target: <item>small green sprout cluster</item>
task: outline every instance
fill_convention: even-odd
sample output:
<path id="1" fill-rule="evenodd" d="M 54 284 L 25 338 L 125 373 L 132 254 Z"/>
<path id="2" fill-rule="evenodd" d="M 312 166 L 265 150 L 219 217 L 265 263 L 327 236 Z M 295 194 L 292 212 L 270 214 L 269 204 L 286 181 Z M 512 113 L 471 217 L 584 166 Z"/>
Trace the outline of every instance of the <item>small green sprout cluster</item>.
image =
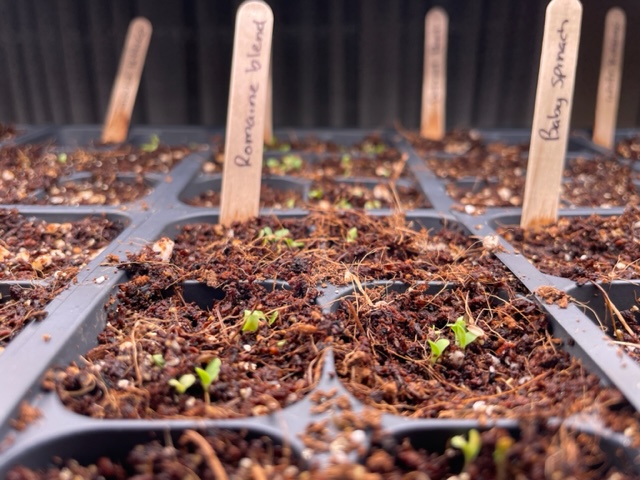
<path id="1" fill-rule="evenodd" d="M 358 236 L 358 232 L 357 227 L 351 227 L 347 232 L 345 240 L 347 243 L 351 243 L 355 242 Z"/>
<path id="2" fill-rule="evenodd" d="M 310 199 L 319 200 L 323 198 L 324 193 L 322 189 L 323 188 L 316 188 L 310 190 L 308 195 Z"/>
<path id="3" fill-rule="evenodd" d="M 451 445 L 455 448 L 461 450 L 464 458 L 463 472 L 467 471 L 469 467 L 478 456 L 481 449 L 482 443 L 479 431 L 475 429 L 471 429 L 468 433 L 468 439 L 461 435 L 454 436 L 450 440 Z"/>
<path id="4" fill-rule="evenodd" d="M 362 151 L 366 154 L 371 155 L 375 155 L 383 153 L 386 151 L 386 147 L 383 143 L 376 144 L 369 142 L 367 142 L 362 145 Z"/>
<path id="5" fill-rule="evenodd" d="M 205 402 L 209 405 L 210 401 L 209 388 L 218 379 L 221 366 L 221 360 L 218 358 L 214 358 L 209 362 L 205 368 L 195 367 L 195 371 L 199 379 L 204 391 Z M 189 373 L 181 376 L 177 379 L 170 379 L 168 383 L 180 394 L 184 394 L 189 388 L 195 384 L 196 380 L 196 375 Z M 159 366 L 156 360 L 157 355 L 153 356 L 155 364 Z M 162 359 L 162 365 L 164 365 L 164 359 Z"/>
<path id="6" fill-rule="evenodd" d="M 278 243 L 282 242 L 290 248 L 300 248 L 304 246 L 304 242 L 300 241 L 290 238 L 290 232 L 287 228 L 282 228 L 274 231 L 268 226 L 261 229 L 258 238 L 263 239 L 263 245 L 269 243 Z"/>
<path id="7" fill-rule="evenodd" d="M 455 338 L 456 345 L 465 350 L 467 346 L 475 341 L 479 337 L 483 335 L 482 331 L 479 327 L 471 325 L 467 325 L 463 316 L 459 316 L 454 324 L 448 324 L 449 328 L 453 331 Z M 449 340 L 445 338 L 439 338 L 434 341 L 427 339 L 431 352 L 431 363 L 436 364 L 450 344 Z"/>
<path id="8" fill-rule="evenodd" d="M 242 332 L 246 332 L 253 333 L 257 331 L 259 327 L 261 321 L 267 321 L 268 325 L 270 326 L 277 320 L 279 311 L 275 310 L 268 314 L 266 314 L 260 310 L 244 310 L 243 323 L 242 328 Z"/>
<path id="9" fill-rule="evenodd" d="M 468 326 L 465 321 L 463 316 L 457 318 L 455 323 L 448 325 L 454 333 L 456 341 L 456 344 L 464 350 L 469 345 L 475 341 L 478 337 L 482 335 L 482 331 L 477 327 Z"/>
<path id="10" fill-rule="evenodd" d="M 157 134 L 153 134 L 150 138 L 149 142 L 141 145 L 140 148 L 142 151 L 150 153 L 156 151 L 158 148 L 160 144 L 160 140 L 158 135 Z"/>
<path id="11" fill-rule="evenodd" d="M 353 167 L 351 154 L 350 155 L 346 153 L 341 156 L 340 163 L 341 168 L 344 170 L 344 176 L 351 176 Z"/>
<path id="12" fill-rule="evenodd" d="M 438 338 L 435 342 L 431 340 L 427 340 L 431 350 L 431 363 L 434 364 L 436 363 L 450 344 L 449 340 L 444 338 Z"/>
<path id="13" fill-rule="evenodd" d="M 68 158 L 68 156 L 66 153 L 62 152 L 60 153 L 58 153 L 57 158 L 58 162 L 63 164 L 67 162 Z"/>
<path id="14" fill-rule="evenodd" d="M 266 164 L 268 168 L 275 172 L 286 174 L 295 171 L 300 171 L 303 165 L 303 159 L 299 155 L 289 154 L 279 159 L 275 157 L 271 157 L 266 160 Z"/>

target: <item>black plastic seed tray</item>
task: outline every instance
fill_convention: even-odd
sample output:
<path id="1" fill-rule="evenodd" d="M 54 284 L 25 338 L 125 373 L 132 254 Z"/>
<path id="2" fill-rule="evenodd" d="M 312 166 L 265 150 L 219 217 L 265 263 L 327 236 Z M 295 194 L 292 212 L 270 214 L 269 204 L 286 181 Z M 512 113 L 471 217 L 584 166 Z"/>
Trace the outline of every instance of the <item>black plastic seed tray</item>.
<path id="1" fill-rule="evenodd" d="M 517 443 L 532 420 L 523 414 L 492 413 L 491 396 L 483 396 L 450 414 L 421 418 L 403 407 L 393 413 L 382 399 L 364 397 L 348 385 L 344 354 L 324 342 L 317 356 L 317 383 L 277 408 L 268 408 L 240 418 L 174 415 L 153 419 L 101 419 L 78 414 L 65 407 L 56 392 L 41 388 L 48 369 L 82 361 L 105 327 L 108 312 L 117 311 L 119 287 L 129 280 L 129 275 L 107 260 L 121 260 L 164 237 L 175 238 L 184 225 L 217 224 L 219 209 L 190 206 L 186 202 L 208 190 L 220 190 L 220 175 L 204 173 L 204 165 L 212 160 L 211 151 L 198 149 L 173 168 L 169 175 L 152 176 L 150 192 L 141 200 L 118 206 L 41 206 L 7 205 L 24 215 L 60 222 L 85 216 L 103 215 L 121 221 L 122 231 L 108 246 L 79 271 L 73 283 L 50 300 L 43 320 L 31 323 L 9 343 L 0 355 L 0 380 L 3 386 L 0 396 L 0 477 L 5 478 L 11 469 L 19 465 L 40 470 L 71 458 L 88 465 L 105 456 L 124 464 L 134 446 L 154 441 L 162 445 L 181 444 L 185 432 L 198 431 L 202 436 L 233 432 L 249 438 L 267 439 L 267 449 L 285 449 L 292 479 L 305 469 L 345 468 L 360 463 L 371 469 L 380 451 L 393 452 L 408 439 L 416 450 L 422 449 L 452 458 L 453 471 L 462 469 L 462 455 L 452 453 L 451 438 L 475 430 L 504 429 Z M 548 320 L 549 341 L 582 363 L 608 392 L 619 391 L 634 411 L 640 409 L 640 365 L 622 350 L 615 337 L 615 316 L 597 287 L 543 274 L 497 233 L 498 226 L 519 224 L 519 208 L 484 209 L 481 214 L 467 214 L 446 194 L 446 182 L 433 174 L 404 137 L 392 131 L 383 131 L 383 139 L 407 157 L 407 165 L 399 181 L 411 183 L 424 195 L 431 207 L 406 211 L 406 220 L 414 226 L 436 232 L 444 228 L 457 230 L 485 245 L 514 276 L 514 289 L 519 289 L 523 304 L 542 309 Z M 592 471 L 608 463 L 632 478 L 640 474 L 640 456 L 637 418 L 629 415 L 624 429 L 607 423 L 594 408 L 596 399 L 584 399 L 584 409 L 563 417 L 542 417 L 542 423 L 563 426 L 594 442 L 605 457 Z M 323 318 L 333 318 L 353 302 L 369 302 L 368 292 L 376 295 L 374 307 L 424 288 L 424 295 L 436 295 L 468 287 L 449 282 L 367 278 L 360 282 L 347 281 L 340 285 L 321 284 L 315 307 Z M 171 144 L 209 144 L 218 132 L 199 128 L 133 127 L 129 141 L 142 145 L 154 134 Z M 26 139 L 35 142 L 54 142 L 60 149 L 91 144 L 99 135 L 99 126 L 47 128 Z M 277 131 L 278 139 L 298 139 L 312 135 L 344 146 L 344 154 L 371 131 Z M 180 288 L 185 302 L 195 302 L 205 312 L 225 296 L 217 285 L 188 281 Z M 622 311 L 636 306 L 640 288 L 634 281 L 617 281 L 603 287 L 611 301 Z M 298 192 L 304 200 L 309 198 L 310 180 L 292 175 L 267 175 L 264 181 L 277 190 Z M 485 140 L 512 143 L 526 142 L 530 135 L 524 131 L 482 131 Z M 275 209 L 265 205 L 260 215 L 304 219 L 309 213 L 303 207 Z M 581 155 L 596 157 L 600 151 L 581 137 L 571 140 L 568 156 Z M 296 281 L 271 278 L 261 284 L 265 292 L 298 288 Z M 571 208 L 560 215 L 620 214 L 623 209 Z M 546 303 L 542 290 L 566 293 L 576 301 Z M 19 413 L 26 402 L 39 412 L 27 421 Z M 0 280 L 0 292 L 4 300 L 15 282 Z M 394 210 L 372 208 L 368 214 L 379 217 L 391 216 Z M 358 178 L 359 182 L 373 187 L 381 178 Z M 203 394 L 201 390 L 187 390 L 186 397 Z M 278 154 L 278 150 L 265 151 L 265 159 Z M 399 465 L 407 458 L 399 454 L 394 461 Z M 505 303 L 496 295 L 496 305 Z M 127 389 L 126 379 L 118 388 Z M 16 282 L 26 288 L 30 282 Z M 337 181 L 353 182 L 349 177 Z"/>

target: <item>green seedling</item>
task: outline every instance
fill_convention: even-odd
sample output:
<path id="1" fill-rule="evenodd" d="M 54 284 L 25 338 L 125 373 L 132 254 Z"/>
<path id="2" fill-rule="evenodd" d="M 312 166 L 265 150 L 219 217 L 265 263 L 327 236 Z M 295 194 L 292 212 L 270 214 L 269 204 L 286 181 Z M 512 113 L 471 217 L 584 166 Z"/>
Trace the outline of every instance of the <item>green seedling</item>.
<path id="1" fill-rule="evenodd" d="M 204 395 L 205 401 L 208 405 L 210 403 L 209 388 L 213 382 L 217 381 L 220 372 L 221 362 L 220 358 L 214 358 L 209 362 L 207 366 L 203 369 L 199 367 L 195 367 L 195 371 L 200 379 L 202 385 L 204 390 Z"/>
<path id="2" fill-rule="evenodd" d="M 340 163 L 341 168 L 343 168 L 345 177 L 346 176 L 350 176 L 351 175 L 353 166 L 352 159 L 351 155 L 350 155 L 346 153 L 341 156 Z"/>
<path id="3" fill-rule="evenodd" d="M 280 159 L 273 157 L 267 158 L 266 163 L 267 167 L 277 173 L 284 173 L 284 174 L 299 170 L 303 167 L 303 159 L 298 155 L 289 154 L 284 156 Z"/>
<path id="4" fill-rule="evenodd" d="M 358 236 L 358 231 L 356 227 L 353 227 L 347 231 L 346 238 L 346 242 L 349 243 L 355 242 Z"/>
<path id="5" fill-rule="evenodd" d="M 283 242 L 290 248 L 300 248 L 304 246 L 304 242 L 293 239 L 289 237 L 290 233 L 288 229 L 284 228 L 273 231 L 269 226 L 263 228 L 260 232 L 258 238 L 263 238 L 263 244 L 270 243 L 268 242 L 274 243 Z"/>
<path id="6" fill-rule="evenodd" d="M 287 152 L 291 150 L 291 145 L 286 143 L 284 143 L 279 146 L 278 150 L 282 152 Z"/>
<path id="7" fill-rule="evenodd" d="M 375 209 L 379 209 L 382 207 L 382 203 L 379 200 L 375 199 L 374 200 L 370 200 L 365 202 L 364 208 L 367 210 Z"/>
<path id="8" fill-rule="evenodd" d="M 271 157 L 266 160 L 266 166 L 270 169 L 276 169 L 280 168 L 280 160 L 276 159 L 278 158 Z"/>
<path id="9" fill-rule="evenodd" d="M 462 451 L 464 458 L 463 472 L 466 472 L 469 467 L 477 457 L 479 454 L 482 447 L 480 433 L 475 428 L 468 431 L 468 440 L 462 435 L 453 436 L 450 441 L 452 446 Z"/>
<path id="10" fill-rule="evenodd" d="M 155 354 L 153 355 L 152 356 L 152 360 L 155 365 L 161 368 L 163 368 L 165 365 L 165 361 L 162 354 Z"/>
<path id="11" fill-rule="evenodd" d="M 323 191 L 320 187 L 315 189 L 311 189 L 308 194 L 310 199 L 312 199 L 319 200 L 323 198 Z"/>
<path id="12" fill-rule="evenodd" d="M 372 155 L 384 153 L 386 150 L 386 146 L 383 144 L 375 144 L 367 142 L 362 145 L 362 150 L 365 154 Z"/>
<path id="13" fill-rule="evenodd" d="M 170 386 L 174 387 L 176 391 L 180 394 L 184 394 L 188 388 L 189 388 L 195 383 L 196 379 L 195 375 L 191 374 L 186 374 L 177 379 L 170 379 L 168 383 Z"/>
<path id="14" fill-rule="evenodd" d="M 430 340 L 427 340 L 431 350 L 431 363 L 434 364 L 436 363 L 450 344 L 449 339 L 440 338 L 434 342 Z"/>
<path id="15" fill-rule="evenodd" d="M 470 331 L 462 316 L 457 318 L 455 323 L 448 325 L 454 333 L 456 340 L 456 344 L 464 350 L 468 345 L 472 343 L 480 336 L 479 332 L 477 333 Z"/>
<path id="16" fill-rule="evenodd" d="M 257 331 L 259 327 L 261 321 L 267 321 L 268 325 L 270 326 L 275 322 L 278 317 L 278 310 L 274 311 L 267 315 L 260 310 L 244 310 L 243 324 L 242 328 L 242 332 L 246 332 L 253 333 Z"/>
<path id="17" fill-rule="evenodd" d="M 493 454 L 493 458 L 496 469 L 496 480 L 508 480 L 508 453 L 514 441 L 510 436 L 504 435 L 497 439 Z"/>
<path id="18" fill-rule="evenodd" d="M 62 152 L 57 155 L 57 159 L 59 163 L 66 163 L 68 159 L 68 157 L 66 153 Z"/>
<path id="19" fill-rule="evenodd" d="M 286 208 L 287 208 L 291 209 L 295 207 L 295 198 L 290 198 L 286 200 L 284 204 Z"/>
<path id="20" fill-rule="evenodd" d="M 348 200 L 343 198 L 344 199 L 340 199 L 335 205 L 338 209 L 349 210 L 347 209 L 352 209 L 352 205 L 351 204 Z"/>
<path id="21" fill-rule="evenodd" d="M 299 170 L 302 168 L 303 162 L 302 158 L 298 155 L 294 155 L 288 154 L 290 155 L 285 155 L 282 159 L 282 163 L 284 170 L 286 173 Z"/>
<path id="22" fill-rule="evenodd" d="M 160 144 L 160 140 L 158 135 L 154 134 L 150 136 L 150 138 L 149 142 L 141 145 L 140 147 L 142 151 L 149 152 L 153 152 L 157 150 Z"/>

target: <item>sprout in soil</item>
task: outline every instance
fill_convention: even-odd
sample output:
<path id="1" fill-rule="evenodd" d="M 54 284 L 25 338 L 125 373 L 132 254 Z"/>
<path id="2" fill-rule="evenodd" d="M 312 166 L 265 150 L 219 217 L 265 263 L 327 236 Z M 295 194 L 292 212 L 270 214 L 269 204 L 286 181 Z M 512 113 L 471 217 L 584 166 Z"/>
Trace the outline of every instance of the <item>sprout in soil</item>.
<path id="1" fill-rule="evenodd" d="M 270 169 L 278 169 L 280 166 L 280 162 L 277 158 L 273 157 L 271 157 L 266 160 L 266 166 Z"/>
<path id="2" fill-rule="evenodd" d="M 302 168 L 303 164 L 303 159 L 299 155 L 289 154 L 284 156 L 280 159 L 273 157 L 267 158 L 266 163 L 267 167 L 274 173 L 287 174 L 293 171 L 298 171 Z"/>
<path id="3" fill-rule="evenodd" d="M 493 454 L 493 458 L 496 469 L 496 480 L 507 480 L 508 476 L 508 452 L 515 441 L 508 435 L 498 437 Z"/>
<path id="4" fill-rule="evenodd" d="M 376 199 L 372 200 L 366 201 L 364 206 L 365 210 L 378 209 L 382 207 L 382 205 L 380 201 Z"/>
<path id="5" fill-rule="evenodd" d="M 385 152 L 387 147 L 383 144 L 379 143 L 380 144 L 376 144 L 369 142 L 367 142 L 362 145 L 362 150 L 365 154 L 372 155 L 380 154 Z"/>
<path id="6" fill-rule="evenodd" d="M 479 454 L 482 447 L 480 433 L 475 428 L 468 431 L 468 440 L 462 435 L 453 436 L 450 441 L 452 446 L 462 451 L 464 458 L 463 472 L 467 471 L 469 467 Z"/>
<path id="7" fill-rule="evenodd" d="M 273 243 L 283 242 L 290 248 L 300 248 L 304 246 L 304 242 L 293 239 L 289 237 L 290 231 L 285 228 L 279 229 L 274 232 L 269 226 L 262 228 L 258 237 L 263 239 L 263 246 L 270 242 Z"/>
<path id="8" fill-rule="evenodd" d="M 278 317 L 278 312 L 279 311 L 275 310 L 268 314 L 266 314 L 260 310 L 244 310 L 243 323 L 242 328 L 242 332 L 246 332 L 253 333 L 257 331 L 259 327 L 261 321 L 267 321 L 268 325 L 270 326 L 275 322 Z"/>
<path id="9" fill-rule="evenodd" d="M 430 340 L 427 340 L 431 350 L 431 363 L 433 364 L 437 363 L 437 362 L 449 345 L 450 343 L 448 339 L 440 338 L 434 342 Z"/>
<path id="10" fill-rule="evenodd" d="M 282 159 L 282 164 L 285 172 L 288 173 L 292 171 L 300 170 L 302 168 L 303 162 L 302 158 L 298 155 L 288 154 L 290 155 L 285 155 Z"/>
<path id="11" fill-rule="evenodd" d="M 290 209 L 295 207 L 295 198 L 292 197 L 292 198 L 287 199 L 285 202 L 285 207 Z"/>
<path id="12" fill-rule="evenodd" d="M 151 153 L 157 150 L 159 146 L 160 142 L 159 136 L 155 134 L 153 134 L 150 138 L 149 142 L 141 145 L 140 148 L 142 151 Z"/>
<path id="13" fill-rule="evenodd" d="M 346 238 L 346 242 L 349 243 L 355 242 L 358 236 L 358 232 L 357 227 L 352 227 L 347 231 Z"/>
<path id="14" fill-rule="evenodd" d="M 320 188 L 315 188 L 317 189 L 312 189 L 310 190 L 308 195 L 310 199 L 312 199 L 319 200 L 323 198 L 323 190 Z"/>
<path id="15" fill-rule="evenodd" d="M 482 331 L 477 327 L 467 326 L 463 316 L 457 318 L 455 324 L 449 324 L 449 326 L 454 333 L 456 340 L 456 344 L 464 350 L 467 346 L 475 341 L 478 337 L 482 335 Z"/>
<path id="16" fill-rule="evenodd" d="M 350 176 L 352 172 L 352 159 L 351 155 L 345 153 L 341 156 L 340 165 L 343 168 L 345 177 L 346 176 Z"/>
<path id="17" fill-rule="evenodd" d="M 165 364 L 165 361 L 162 354 L 153 354 L 152 356 L 152 360 L 155 365 L 161 368 L 163 368 Z"/>
<path id="18" fill-rule="evenodd" d="M 220 372 L 221 362 L 220 358 L 214 358 L 209 362 L 207 366 L 203 369 L 199 367 L 195 367 L 195 371 L 200 379 L 200 381 L 203 387 L 204 393 L 205 403 L 210 404 L 209 388 L 213 382 L 217 381 Z"/>
<path id="19" fill-rule="evenodd" d="M 62 152 L 57 155 L 57 159 L 59 163 L 63 163 L 63 164 L 67 162 L 68 157 L 66 153 Z"/>
<path id="20" fill-rule="evenodd" d="M 177 379 L 170 379 L 168 383 L 170 386 L 174 387 L 176 391 L 180 394 L 184 394 L 188 388 L 189 388 L 196 382 L 196 377 L 192 374 L 186 374 Z"/>
<path id="21" fill-rule="evenodd" d="M 336 208 L 345 210 L 352 209 L 352 205 L 351 204 L 348 200 L 343 198 L 344 199 L 341 199 L 335 204 Z"/>

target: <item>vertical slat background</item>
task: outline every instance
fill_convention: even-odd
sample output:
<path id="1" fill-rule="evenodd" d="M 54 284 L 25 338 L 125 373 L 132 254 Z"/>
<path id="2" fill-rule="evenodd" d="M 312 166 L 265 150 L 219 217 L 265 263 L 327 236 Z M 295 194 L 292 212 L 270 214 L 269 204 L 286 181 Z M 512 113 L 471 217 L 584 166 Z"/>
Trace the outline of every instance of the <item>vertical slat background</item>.
<path id="1" fill-rule="evenodd" d="M 274 118 L 275 126 L 390 126 L 398 124 L 415 129 L 419 120 L 424 15 L 432 6 L 443 6 L 450 15 L 447 127 L 530 127 L 546 0 L 515 2 L 511 0 L 349 0 L 268 0 L 276 19 L 273 44 Z M 107 1 L 67 0 L 0 0 L 0 121 L 26 123 L 102 123 L 128 23 L 139 14 L 151 19 L 154 30 L 133 119 L 134 123 L 225 125 L 234 18 L 240 0 L 113 0 Z M 589 128 L 593 121 L 604 18 L 607 9 L 617 5 L 626 11 L 628 19 L 625 65 L 619 119 L 620 127 L 640 126 L 640 16 L 639 0 L 584 0 L 583 26 L 572 124 L 573 128 Z"/>

